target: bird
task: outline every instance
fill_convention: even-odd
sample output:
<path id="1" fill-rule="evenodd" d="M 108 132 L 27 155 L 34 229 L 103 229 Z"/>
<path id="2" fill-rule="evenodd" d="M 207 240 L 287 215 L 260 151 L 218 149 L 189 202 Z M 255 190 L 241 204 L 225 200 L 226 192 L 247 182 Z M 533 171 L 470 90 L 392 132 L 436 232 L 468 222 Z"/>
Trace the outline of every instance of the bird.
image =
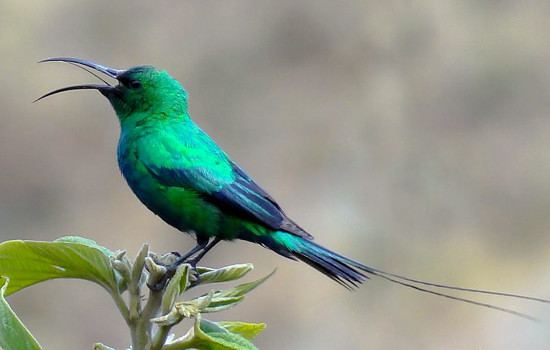
<path id="1" fill-rule="evenodd" d="M 532 317 L 517 311 L 442 292 L 441 289 L 504 296 L 548 303 L 550 300 L 523 295 L 434 283 L 387 272 L 367 265 L 326 248 L 314 241 L 314 237 L 288 216 L 278 202 L 242 168 L 204 131 L 191 118 L 188 107 L 189 97 L 183 86 L 165 70 L 146 65 L 132 67 L 128 69 L 115 69 L 92 61 L 70 57 L 53 57 L 39 62 L 66 62 L 82 68 L 101 80 L 102 84 L 73 85 L 52 91 L 40 97 L 36 101 L 58 93 L 75 90 L 96 90 L 109 101 L 119 119 L 120 133 L 117 150 L 117 158 L 120 171 L 133 192 L 144 205 L 168 224 L 182 232 L 193 234 L 197 244 L 170 266 L 172 272 L 179 264 L 187 263 L 195 267 L 202 257 L 221 241 L 243 240 L 260 245 L 286 258 L 302 261 L 347 288 L 353 289 L 374 275 L 397 284 L 431 294 L 497 310 L 532 319 Z M 95 72 L 102 73 L 116 81 L 116 85 L 112 85 Z"/>

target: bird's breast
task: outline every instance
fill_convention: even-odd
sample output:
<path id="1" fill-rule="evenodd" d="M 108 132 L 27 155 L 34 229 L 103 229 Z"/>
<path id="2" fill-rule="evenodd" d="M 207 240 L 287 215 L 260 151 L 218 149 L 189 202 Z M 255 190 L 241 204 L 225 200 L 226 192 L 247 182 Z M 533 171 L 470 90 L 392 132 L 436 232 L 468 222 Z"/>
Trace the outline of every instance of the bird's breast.
<path id="1" fill-rule="evenodd" d="M 192 231 L 198 234 L 212 236 L 218 232 L 221 217 L 219 209 L 204 201 L 200 194 L 189 188 L 165 185 L 151 173 L 141 159 L 139 141 L 134 141 L 121 137 L 118 147 L 117 153 L 118 165 L 123 176 L 133 192 L 146 207 L 172 226 L 182 231 L 188 232 Z"/>

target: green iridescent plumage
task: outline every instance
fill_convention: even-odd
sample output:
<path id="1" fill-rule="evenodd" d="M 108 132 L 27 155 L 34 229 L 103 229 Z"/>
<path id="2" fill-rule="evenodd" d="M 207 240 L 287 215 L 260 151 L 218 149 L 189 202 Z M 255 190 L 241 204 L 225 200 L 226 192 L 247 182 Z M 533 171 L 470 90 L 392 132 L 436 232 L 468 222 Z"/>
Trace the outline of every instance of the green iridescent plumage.
<path id="1" fill-rule="evenodd" d="M 272 197 L 252 180 L 212 139 L 191 120 L 188 111 L 188 96 L 182 86 L 166 72 L 150 66 L 139 66 L 124 70 L 118 70 L 92 62 L 74 58 L 51 58 L 43 61 L 58 61 L 67 62 L 95 69 L 117 80 L 117 86 L 88 84 L 62 88 L 44 95 L 39 99 L 64 91 L 86 89 L 95 89 L 109 99 L 120 121 L 121 131 L 117 154 L 120 168 L 131 189 L 148 208 L 169 224 L 183 232 L 195 234 L 198 245 L 179 259 L 178 263 L 187 262 L 195 263 L 219 241 L 240 239 L 259 244 L 288 258 L 301 260 L 347 287 L 355 286 L 367 279 L 367 273 L 414 289 L 449 298 L 525 316 L 513 311 L 430 290 L 425 286 L 479 293 L 501 295 L 545 302 L 549 300 L 511 294 L 457 287 L 422 281 L 386 272 L 370 267 L 329 250 L 313 242 L 313 237 L 288 217 Z"/>
<path id="2" fill-rule="evenodd" d="M 195 234 L 198 244 L 177 262 L 196 262 L 219 241 L 241 239 L 262 245 L 288 258 L 302 260 L 345 286 L 356 285 L 367 278 L 361 271 L 377 274 L 375 270 L 323 248 L 312 241 L 313 237 L 288 217 L 272 197 L 258 185 L 236 164 L 225 153 L 207 134 L 191 120 L 188 111 L 188 96 L 182 86 L 166 72 L 150 66 L 139 66 L 124 70 L 117 70 L 88 61 L 71 58 L 52 58 L 44 61 L 62 61 L 89 67 L 104 73 L 118 80 L 118 86 L 102 85 L 79 85 L 56 90 L 42 97 L 65 91 L 81 89 L 96 89 L 108 98 L 120 121 L 121 131 L 117 153 L 119 166 L 130 187 L 143 204 L 169 224 L 183 232 Z"/>
<path id="3" fill-rule="evenodd" d="M 165 72 L 149 67 L 137 67 L 127 71 L 122 78 L 122 87 L 117 94 L 107 94 L 118 116 L 121 126 L 121 135 L 118 148 L 118 160 L 121 171 L 134 192 L 145 205 L 168 223 L 184 232 L 194 232 L 199 242 L 207 242 L 210 237 L 225 240 L 242 239 L 263 245 L 287 257 L 296 257 L 313 263 L 312 258 L 302 256 L 307 244 L 295 244 L 300 241 L 310 241 L 312 237 L 287 217 L 277 203 L 219 148 L 215 142 L 190 119 L 187 109 L 187 95 L 181 86 Z M 323 267 L 323 263 L 317 262 L 315 266 L 337 279 L 343 276 L 347 282 L 359 282 L 363 275 L 341 267 Z M 141 82 L 138 89 L 124 87 L 125 79 Z"/>

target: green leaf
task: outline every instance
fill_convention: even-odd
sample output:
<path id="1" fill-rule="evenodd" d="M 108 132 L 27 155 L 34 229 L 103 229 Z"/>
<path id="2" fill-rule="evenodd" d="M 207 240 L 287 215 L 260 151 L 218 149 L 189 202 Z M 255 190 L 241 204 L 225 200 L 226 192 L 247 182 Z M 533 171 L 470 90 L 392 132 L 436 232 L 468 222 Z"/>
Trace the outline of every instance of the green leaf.
<path id="1" fill-rule="evenodd" d="M 181 294 L 185 292 L 188 288 L 190 284 L 191 270 L 189 265 L 185 264 L 185 270 L 182 277 L 179 281 L 180 281 L 179 286 L 179 294 Z"/>
<path id="2" fill-rule="evenodd" d="M 164 314 L 168 313 L 173 306 L 177 298 L 180 294 L 184 292 L 187 287 L 189 275 L 189 265 L 183 264 L 178 267 L 174 276 L 170 280 L 166 288 L 162 297 L 161 309 L 161 313 Z"/>
<path id="3" fill-rule="evenodd" d="M 256 350 L 258 349 L 249 341 L 243 337 L 237 334 L 231 333 L 208 333 L 202 343 L 204 344 L 200 346 L 201 350 Z"/>
<path id="4" fill-rule="evenodd" d="M 252 282 L 242 284 L 227 290 L 212 291 L 207 295 L 200 296 L 187 303 L 196 305 L 196 309 L 200 312 L 207 313 L 222 311 L 230 308 L 241 302 L 246 294 L 254 289 L 271 277 L 275 271 L 262 278 Z"/>
<path id="5" fill-rule="evenodd" d="M 216 322 L 201 318 L 200 319 L 200 328 L 203 332 L 208 333 L 228 333 L 229 331 L 221 326 Z"/>
<path id="6" fill-rule="evenodd" d="M 195 271 L 200 274 L 202 274 L 207 272 L 217 270 L 214 268 L 200 266 L 196 266 L 198 267 L 195 267 Z"/>
<path id="7" fill-rule="evenodd" d="M 42 281 L 58 278 L 78 278 L 88 280 L 99 284 L 111 292 L 116 292 L 118 278 L 111 266 L 110 257 L 115 254 L 91 240 L 78 237 L 65 237 L 52 242 L 28 241 L 16 240 L 0 243 L 0 276 L 8 277 L 11 281 L 6 290 L 6 295 L 12 294 L 24 288 Z"/>
<path id="8" fill-rule="evenodd" d="M 214 296 L 208 305 L 200 310 L 201 312 L 206 313 L 210 313 L 222 311 L 231 308 L 243 300 L 245 296 L 231 297 L 218 297 Z"/>
<path id="9" fill-rule="evenodd" d="M 277 270 L 273 270 L 271 273 L 266 276 L 255 281 L 242 284 L 230 289 L 219 292 L 219 295 L 214 296 L 227 297 L 238 297 L 243 296 L 251 291 L 260 285 L 272 276 Z"/>
<path id="10" fill-rule="evenodd" d="M 205 320 L 201 320 L 200 315 L 196 320 L 194 329 L 195 333 L 195 337 L 199 339 L 202 346 L 200 349 L 209 350 L 258 350 L 250 341 L 238 334 L 231 333 L 224 328 L 211 321 Z"/>
<path id="11" fill-rule="evenodd" d="M 0 349 L 7 350 L 40 350 L 41 348 L 37 341 L 25 327 L 13 311 L 5 299 L 4 294 L 9 284 L 9 279 L 4 277 L 0 277 Z"/>
<path id="12" fill-rule="evenodd" d="M 105 254 L 105 255 L 110 257 L 115 256 L 115 253 L 109 250 L 109 249 L 98 244 L 93 240 L 87 238 L 76 236 L 64 236 L 54 240 L 54 242 L 58 242 L 73 243 L 79 244 L 98 249 L 99 250 Z"/>
<path id="13" fill-rule="evenodd" d="M 204 272 L 199 274 L 200 280 L 200 284 L 212 283 L 216 283 L 230 281 L 238 279 L 245 275 L 254 268 L 252 264 L 236 264 L 217 269 Z"/>
<path id="14" fill-rule="evenodd" d="M 266 328 L 266 323 L 251 323 L 228 321 L 223 321 L 216 323 L 221 327 L 229 331 L 229 332 L 238 334 L 249 340 L 253 339 Z"/>
<path id="15" fill-rule="evenodd" d="M 249 340 L 238 334 L 230 332 L 216 323 L 208 320 L 201 320 L 200 313 L 196 318 L 194 327 L 184 337 L 177 340 L 172 343 L 165 346 L 164 349 L 169 350 L 197 349 L 202 350 L 258 350 Z"/>

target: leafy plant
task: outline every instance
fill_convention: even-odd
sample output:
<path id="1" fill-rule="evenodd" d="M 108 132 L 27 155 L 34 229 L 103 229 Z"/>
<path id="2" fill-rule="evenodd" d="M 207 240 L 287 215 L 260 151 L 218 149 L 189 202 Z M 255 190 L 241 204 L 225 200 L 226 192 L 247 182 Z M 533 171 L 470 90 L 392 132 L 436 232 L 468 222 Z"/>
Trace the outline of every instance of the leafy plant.
<path id="1" fill-rule="evenodd" d="M 256 348 L 250 341 L 266 328 L 264 323 L 224 322 L 215 322 L 204 319 L 202 314 L 222 311 L 232 307 L 243 300 L 246 294 L 257 287 L 273 274 L 252 282 L 241 284 L 229 289 L 221 290 L 213 289 L 208 293 L 190 300 L 183 300 L 183 293 L 196 286 L 238 280 L 254 268 L 252 264 L 237 264 L 216 269 L 203 267 L 192 268 L 186 264 L 180 265 L 165 287 L 161 290 L 146 287 L 156 285 L 166 278 L 166 266 L 176 257 L 172 254 L 160 256 L 150 253 L 147 244 L 143 245 L 133 263 L 128 259 L 125 251 L 113 252 L 91 240 L 79 237 L 64 237 L 51 242 L 27 241 L 7 241 L 0 244 L 0 350 L 39 350 L 43 348 L 25 327 L 7 303 L 5 297 L 31 285 L 47 280 L 59 278 L 72 278 L 88 280 L 101 286 L 110 294 L 130 330 L 132 350 L 181 350 L 185 349 L 218 350 L 251 350 Z M 172 327 L 186 318 L 194 318 L 194 326 L 181 338 L 171 334 Z M 98 342 L 93 349 L 100 350 L 115 350 Z M 148 295 L 146 301 L 141 298 L 146 290 Z"/>

